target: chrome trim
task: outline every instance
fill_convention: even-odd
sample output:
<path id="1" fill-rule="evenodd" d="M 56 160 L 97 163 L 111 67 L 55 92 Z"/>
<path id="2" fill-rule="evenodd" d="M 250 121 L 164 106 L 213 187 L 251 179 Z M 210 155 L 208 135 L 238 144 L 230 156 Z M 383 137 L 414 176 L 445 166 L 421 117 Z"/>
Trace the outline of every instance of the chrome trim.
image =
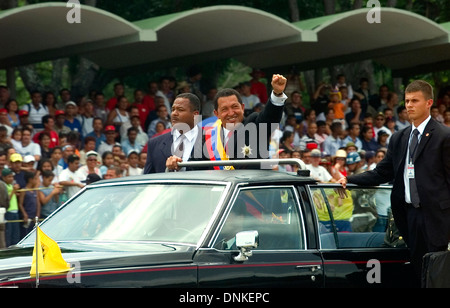
<path id="1" fill-rule="evenodd" d="M 86 189 L 91 189 L 100 187 L 111 186 L 125 185 L 148 184 L 159 184 L 157 183 L 165 184 L 169 183 L 196 184 L 206 184 L 225 185 L 231 182 L 213 180 L 209 180 L 183 179 L 185 180 L 177 179 L 148 179 L 146 180 L 135 180 L 137 181 L 132 180 L 116 182 L 104 183 L 95 183 L 85 186 Z"/>
<path id="2" fill-rule="evenodd" d="M 274 165 L 281 164 L 294 164 L 299 166 L 303 170 L 307 170 L 305 163 L 300 159 L 293 158 L 281 159 L 255 159 L 250 159 L 226 160 L 204 161 L 192 161 L 182 162 L 178 164 L 181 167 L 200 167 L 223 166 L 244 166 L 253 165 L 270 164 Z"/>

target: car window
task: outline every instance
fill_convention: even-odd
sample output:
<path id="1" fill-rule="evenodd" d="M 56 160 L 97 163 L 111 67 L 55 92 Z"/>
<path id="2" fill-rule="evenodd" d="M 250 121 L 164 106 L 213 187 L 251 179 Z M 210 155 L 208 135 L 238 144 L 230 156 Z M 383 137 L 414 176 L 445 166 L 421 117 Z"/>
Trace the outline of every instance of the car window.
<path id="1" fill-rule="evenodd" d="M 259 244 L 256 250 L 289 249 L 304 249 L 304 237 L 303 226 L 294 191 L 292 187 L 274 188 L 266 188 L 241 189 L 238 194 L 235 200 L 214 246 L 216 249 L 226 250 L 237 249 L 235 245 L 235 236 L 237 232 L 257 230 L 259 235 Z"/>
<path id="2" fill-rule="evenodd" d="M 196 245 L 220 203 L 226 187 L 222 185 L 166 183 L 168 184 L 159 184 L 119 185 L 114 186 L 96 187 L 88 189 L 56 212 L 53 217 L 43 224 L 44 231 L 55 240 L 66 241 L 100 240 L 147 241 L 174 242 L 192 244 Z"/>
<path id="3" fill-rule="evenodd" d="M 391 187 L 368 188 L 358 187 L 350 187 L 345 190 L 345 195 L 340 194 L 338 190 L 344 191 L 339 187 L 329 187 L 315 187 L 311 188 L 311 193 L 319 228 L 321 247 L 325 249 L 348 248 L 404 247 L 401 237 L 399 237 L 392 218 L 390 207 L 390 199 Z"/>

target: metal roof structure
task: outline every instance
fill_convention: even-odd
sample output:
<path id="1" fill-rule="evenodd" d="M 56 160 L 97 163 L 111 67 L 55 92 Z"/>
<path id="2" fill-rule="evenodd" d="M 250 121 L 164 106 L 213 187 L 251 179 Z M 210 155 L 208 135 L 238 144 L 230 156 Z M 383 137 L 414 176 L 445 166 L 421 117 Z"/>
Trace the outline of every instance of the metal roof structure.
<path id="1" fill-rule="evenodd" d="M 155 67 L 186 65 L 186 63 L 205 62 L 232 57 L 242 53 L 256 53 L 265 49 L 294 42 L 316 42 L 318 37 L 310 30 L 303 30 L 288 22 L 276 16 L 263 11 L 241 6 L 212 6 L 143 20 L 133 23 L 144 30 L 157 32 L 158 42 L 124 44 L 114 49 L 114 53 L 106 53 L 102 51 L 87 53 L 86 57 L 106 68 L 115 69 L 126 67 L 137 68 L 141 65 L 149 65 Z"/>
<path id="2" fill-rule="evenodd" d="M 0 41 L 3 45 L 0 49 L 0 68 L 19 66 L 49 60 L 77 55 L 82 55 L 87 52 L 100 49 L 105 50 L 110 50 L 127 42 L 156 42 L 156 33 L 150 30 L 144 30 L 116 15 L 90 6 L 81 6 L 81 23 L 69 23 L 66 18 L 71 9 L 64 3 L 40 3 L 42 4 L 29 5 L 0 12 Z"/>
<path id="3" fill-rule="evenodd" d="M 446 25 L 440 25 L 422 16 L 408 11 L 391 8 L 382 8 L 380 12 L 381 23 L 370 23 L 366 20 L 369 9 L 365 8 L 348 12 L 297 22 L 293 24 L 299 28 L 312 31 L 316 34 L 318 39 L 317 43 L 294 43 L 263 50 L 255 54 L 250 54 L 236 57 L 237 59 L 251 66 L 256 66 L 262 68 L 273 68 L 295 64 L 300 70 L 304 70 L 369 59 L 377 61 L 394 70 L 400 70 L 410 68 L 417 65 L 424 65 L 444 61 L 450 62 L 450 28 Z M 283 57 L 276 58 L 272 55 L 283 53 Z"/>
<path id="4" fill-rule="evenodd" d="M 440 69 L 450 67 L 450 23 L 440 25 L 420 15 L 403 10 L 391 8 L 380 8 L 381 23 L 368 23 L 367 18 L 368 8 L 292 23 L 264 11 L 241 6 L 212 6 L 131 22 L 103 10 L 88 6 L 81 5 L 81 23 L 68 23 L 66 17 L 71 8 L 64 3 L 42 3 L 8 10 L 0 12 L 0 41 L 5 42 L 0 50 L 0 68 L 12 67 L 76 55 L 86 57 L 105 69 L 131 71 L 205 63 L 217 60 L 233 57 L 249 66 L 269 70 L 289 67 L 295 65 L 302 70 L 368 59 L 373 59 L 398 72 L 408 73 L 421 69 Z"/>

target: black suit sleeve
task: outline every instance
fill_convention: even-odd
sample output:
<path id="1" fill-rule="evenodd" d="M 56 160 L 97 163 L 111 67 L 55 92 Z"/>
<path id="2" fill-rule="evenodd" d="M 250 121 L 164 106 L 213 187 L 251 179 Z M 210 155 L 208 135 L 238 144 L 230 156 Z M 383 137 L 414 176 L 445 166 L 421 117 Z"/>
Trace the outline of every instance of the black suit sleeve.
<path id="1" fill-rule="evenodd" d="M 391 140 L 388 147 L 388 150 L 384 159 L 378 163 L 375 169 L 368 171 L 355 175 L 349 176 L 347 179 L 349 183 L 368 186 L 375 186 L 386 183 L 390 182 L 394 179 L 395 173 L 393 161 L 393 152 L 395 148 L 397 143 L 395 140 Z"/>
<path id="2" fill-rule="evenodd" d="M 244 124 L 253 123 L 257 124 L 257 129 L 266 128 L 265 136 L 267 137 L 266 143 L 269 144 L 272 134 L 278 126 L 281 121 L 284 109 L 284 105 L 280 106 L 274 105 L 269 97 L 269 99 L 264 108 L 259 114 L 255 112 L 248 116 L 245 120 Z M 265 127 L 260 124 L 266 124 Z"/>
<path id="3" fill-rule="evenodd" d="M 153 155 L 152 151 L 152 146 L 150 142 L 150 140 L 147 145 L 147 156 L 143 174 L 147 174 L 154 173 L 153 166 L 152 162 L 151 155 Z"/>

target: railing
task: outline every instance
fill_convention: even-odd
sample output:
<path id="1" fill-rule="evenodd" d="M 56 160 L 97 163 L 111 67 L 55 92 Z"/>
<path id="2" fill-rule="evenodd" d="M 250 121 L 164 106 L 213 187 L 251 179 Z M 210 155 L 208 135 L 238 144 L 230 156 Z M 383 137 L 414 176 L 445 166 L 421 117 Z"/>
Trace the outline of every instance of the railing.
<path id="1" fill-rule="evenodd" d="M 289 158 L 285 159 L 252 159 L 230 160 L 204 161 L 190 161 L 177 163 L 180 168 L 187 167 L 195 169 L 196 168 L 201 168 L 219 166 L 227 166 L 240 167 L 245 166 L 256 165 L 261 167 L 261 169 L 273 169 L 270 167 L 277 165 L 287 164 L 292 165 L 297 165 L 299 168 L 296 175 L 305 176 L 309 176 L 309 170 L 306 169 L 306 165 L 302 160 L 295 158 Z"/>

